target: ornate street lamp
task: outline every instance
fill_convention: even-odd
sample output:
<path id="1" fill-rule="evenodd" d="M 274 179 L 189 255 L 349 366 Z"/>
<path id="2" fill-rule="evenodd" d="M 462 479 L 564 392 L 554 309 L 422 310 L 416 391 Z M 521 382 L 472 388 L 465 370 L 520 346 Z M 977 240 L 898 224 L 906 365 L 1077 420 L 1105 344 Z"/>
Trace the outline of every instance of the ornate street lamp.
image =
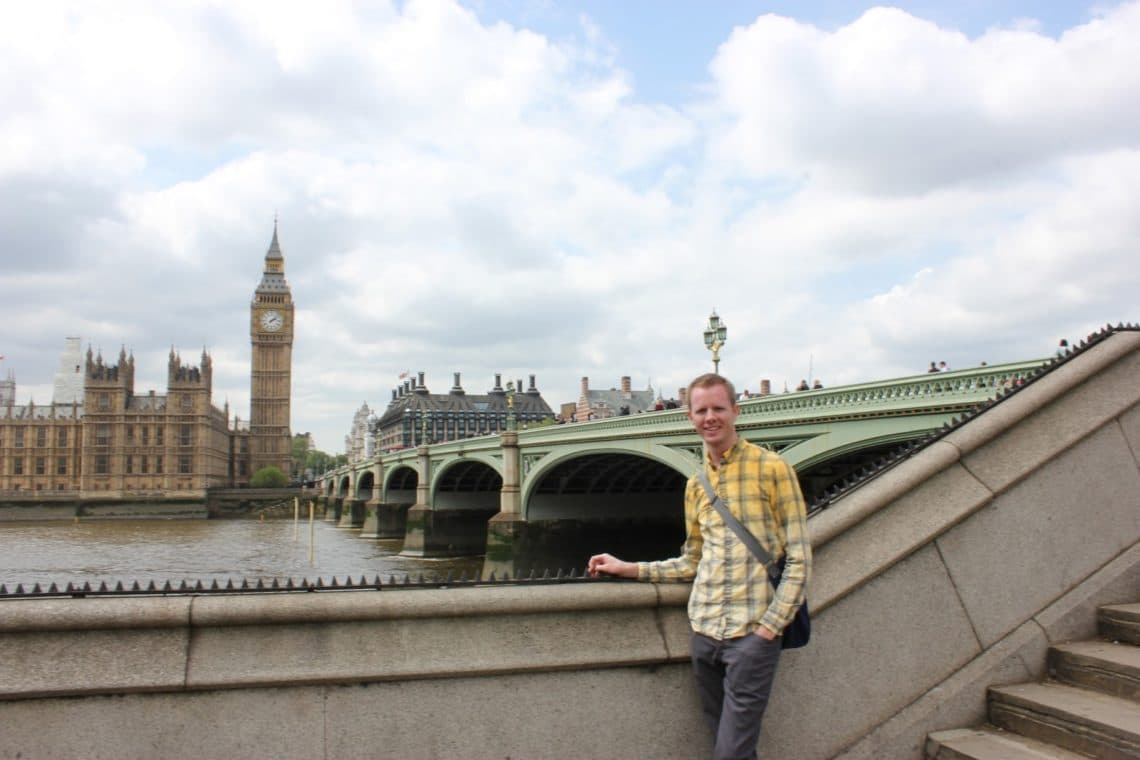
<path id="1" fill-rule="evenodd" d="M 712 357 L 714 365 L 714 372 L 719 374 L 719 351 L 723 346 L 727 339 L 727 328 L 715 311 L 710 315 L 706 329 L 703 334 L 706 347 L 712 352 Z"/>

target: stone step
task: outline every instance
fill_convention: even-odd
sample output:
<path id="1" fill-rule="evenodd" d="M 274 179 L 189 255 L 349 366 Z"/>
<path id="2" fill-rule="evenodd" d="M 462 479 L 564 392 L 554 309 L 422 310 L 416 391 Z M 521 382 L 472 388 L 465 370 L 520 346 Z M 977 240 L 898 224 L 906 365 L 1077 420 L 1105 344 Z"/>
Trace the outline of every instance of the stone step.
<path id="1" fill-rule="evenodd" d="M 928 760 L 1087 760 L 1086 756 L 1026 737 L 989 727 L 966 729 L 956 729 L 932 733 L 927 739 L 924 756 Z"/>
<path id="2" fill-rule="evenodd" d="M 1048 656 L 1048 668 L 1050 676 L 1059 681 L 1099 691 L 1107 694 L 1140 702 L 1140 646 L 1102 641 L 1086 641 L 1054 645 L 1050 648 Z"/>
<path id="3" fill-rule="evenodd" d="M 1102 607 L 1098 610 L 1098 629 L 1101 636 L 1106 639 L 1140 645 L 1140 603 L 1113 605 Z"/>
<path id="4" fill-rule="evenodd" d="M 1126 699 L 1054 682 L 1022 684 L 990 688 L 988 694 L 990 722 L 997 727 L 1100 760 L 1136 760 L 1140 755 L 1140 704 Z"/>

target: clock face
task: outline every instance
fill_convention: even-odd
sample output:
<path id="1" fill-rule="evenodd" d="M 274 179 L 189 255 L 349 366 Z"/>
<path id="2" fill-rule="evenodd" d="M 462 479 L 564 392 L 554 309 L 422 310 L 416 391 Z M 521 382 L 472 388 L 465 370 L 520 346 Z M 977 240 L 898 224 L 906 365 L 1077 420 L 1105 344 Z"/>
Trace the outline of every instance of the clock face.
<path id="1" fill-rule="evenodd" d="M 275 310 L 268 310 L 263 312 L 260 318 L 260 326 L 267 331 L 274 332 L 280 329 L 283 325 L 283 319 L 280 313 Z"/>

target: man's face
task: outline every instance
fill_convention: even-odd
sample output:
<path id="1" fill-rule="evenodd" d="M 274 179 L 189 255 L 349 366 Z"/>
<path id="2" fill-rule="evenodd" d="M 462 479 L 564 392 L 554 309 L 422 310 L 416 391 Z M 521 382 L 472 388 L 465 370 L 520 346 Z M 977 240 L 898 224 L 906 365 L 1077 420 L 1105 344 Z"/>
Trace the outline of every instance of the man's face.
<path id="1" fill-rule="evenodd" d="M 694 387 L 690 394 L 688 416 L 697 432 L 713 452 L 723 453 L 736 441 L 735 421 L 739 412 L 739 406 L 729 396 L 726 386 L 718 384 L 708 387 Z"/>

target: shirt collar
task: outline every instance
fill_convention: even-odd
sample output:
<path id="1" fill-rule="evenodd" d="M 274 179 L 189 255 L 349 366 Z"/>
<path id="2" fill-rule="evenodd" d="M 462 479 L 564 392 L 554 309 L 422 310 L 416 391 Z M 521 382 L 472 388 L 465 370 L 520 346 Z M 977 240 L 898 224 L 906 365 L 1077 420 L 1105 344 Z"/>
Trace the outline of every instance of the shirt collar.
<path id="1" fill-rule="evenodd" d="M 706 465 L 716 468 L 721 464 L 729 464 L 738 456 L 743 444 L 743 438 L 738 434 L 737 438 L 733 445 L 723 454 L 720 462 L 714 462 L 712 458 L 711 454 L 706 454 Z"/>

